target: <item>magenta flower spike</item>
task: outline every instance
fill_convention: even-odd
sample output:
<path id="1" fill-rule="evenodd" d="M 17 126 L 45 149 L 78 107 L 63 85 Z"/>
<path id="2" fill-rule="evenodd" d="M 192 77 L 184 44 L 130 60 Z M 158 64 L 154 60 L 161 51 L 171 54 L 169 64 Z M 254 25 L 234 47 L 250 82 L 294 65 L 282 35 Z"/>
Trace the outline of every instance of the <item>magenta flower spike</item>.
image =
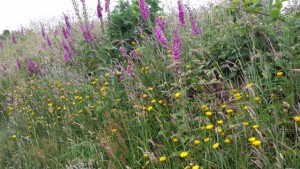
<path id="1" fill-rule="evenodd" d="M 69 17 L 65 14 L 64 13 L 64 18 L 66 26 L 68 29 L 69 31 L 71 29 L 70 20 L 69 22 Z"/>
<path id="2" fill-rule="evenodd" d="M 193 33 L 195 36 L 199 35 L 200 31 L 198 28 L 198 25 L 191 11 L 189 9 L 190 22 L 192 27 Z"/>
<path id="3" fill-rule="evenodd" d="M 105 12 L 108 13 L 109 12 L 110 0 L 105 0 Z"/>
<path id="4" fill-rule="evenodd" d="M 182 0 L 178 0 L 178 5 L 179 15 L 178 13 L 179 17 L 180 25 L 184 25 L 185 24 L 184 13 L 184 9 L 182 4 Z"/>
<path id="5" fill-rule="evenodd" d="M 161 31 L 160 27 L 158 26 L 156 26 L 155 29 L 155 35 L 159 41 L 162 45 L 167 45 L 167 40 L 165 36 Z"/>
<path id="6" fill-rule="evenodd" d="M 174 30 L 173 33 L 173 59 L 175 63 L 178 63 L 180 61 L 180 57 L 181 49 L 182 45 L 181 40 L 176 30 Z"/>
<path id="7" fill-rule="evenodd" d="M 150 11 L 146 3 L 145 4 L 145 0 L 139 0 L 139 5 L 141 14 L 144 21 L 147 21 L 150 14 Z"/>
<path id="8" fill-rule="evenodd" d="M 161 16 L 160 16 L 155 19 L 156 25 L 158 25 L 159 26 L 161 30 L 165 32 L 166 30 L 166 23 L 165 19 Z"/>
<path id="9" fill-rule="evenodd" d="M 97 9 L 97 15 L 100 20 L 103 16 L 102 13 L 103 7 L 102 9 L 100 0 L 98 0 Z"/>

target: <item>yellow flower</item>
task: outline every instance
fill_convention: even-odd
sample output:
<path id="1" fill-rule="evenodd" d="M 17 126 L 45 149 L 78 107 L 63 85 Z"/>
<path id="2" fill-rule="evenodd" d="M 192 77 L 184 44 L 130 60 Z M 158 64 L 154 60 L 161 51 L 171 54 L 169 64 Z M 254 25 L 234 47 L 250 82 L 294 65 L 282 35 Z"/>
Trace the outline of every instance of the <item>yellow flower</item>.
<path id="1" fill-rule="evenodd" d="M 234 112 L 234 110 L 232 109 L 227 109 L 226 112 L 230 114 L 233 114 Z"/>
<path id="2" fill-rule="evenodd" d="M 64 96 L 60 96 L 60 99 L 64 100 L 66 97 Z"/>
<path id="3" fill-rule="evenodd" d="M 226 104 L 222 104 L 221 107 L 223 109 L 227 108 L 226 107 Z"/>
<path id="4" fill-rule="evenodd" d="M 210 138 L 205 138 L 203 141 L 206 143 L 210 141 Z"/>
<path id="5" fill-rule="evenodd" d="M 227 144 L 228 144 L 232 141 L 228 138 L 227 138 L 223 141 Z"/>
<path id="6" fill-rule="evenodd" d="M 92 81 L 91 84 L 94 85 L 98 82 L 95 81 Z"/>
<path id="7" fill-rule="evenodd" d="M 107 86 L 109 85 L 109 82 L 105 82 L 104 85 Z"/>
<path id="8" fill-rule="evenodd" d="M 133 41 L 133 42 L 130 43 L 133 45 L 135 45 L 137 43 Z"/>
<path id="9" fill-rule="evenodd" d="M 153 109 L 152 105 L 151 107 L 150 105 L 147 109 L 148 112 L 152 111 Z"/>
<path id="10" fill-rule="evenodd" d="M 161 100 L 159 100 L 158 103 L 161 104 L 164 102 Z"/>
<path id="11" fill-rule="evenodd" d="M 230 92 L 234 94 L 237 93 L 237 89 L 231 89 Z"/>
<path id="12" fill-rule="evenodd" d="M 175 95 L 175 98 L 180 98 L 181 97 L 181 93 L 179 92 L 178 91 Z"/>
<path id="13" fill-rule="evenodd" d="M 144 155 L 144 158 L 149 158 L 149 154 L 148 153 L 144 153 L 143 157 Z"/>
<path id="14" fill-rule="evenodd" d="M 178 139 L 177 138 L 173 138 L 172 140 L 174 143 L 178 142 Z"/>
<path id="15" fill-rule="evenodd" d="M 241 100 L 242 99 L 242 95 L 239 93 L 238 93 L 234 95 L 235 99 L 237 100 Z"/>
<path id="16" fill-rule="evenodd" d="M 186 65 L 186 68 L 189 69 L 191 68 L 191 65 L 187 64 L 189 65 Z"/>
<path id="17" fill-rule="evenodd" d="M 154 88 L 152 87 L 148 87 L 149 92 L 150 91 L 153 91 Z"/>
<path id="18" fill-rule="evenodd" d="M 218 127 L 218 131 L 217 129 L 218 133 L 222 133 L 223 131 L 223 129 L 219 128 Z"/>
<path id="19" fill-rule="evenodd" d="M 293 118 L 295 122 L 300 122 L 300 116 L 296 116 Z"/>
<path id="20" fill-rule="evenodd" d="M 142 98 L 143 96 L 143 98 L 147 98 L 147 94 L 143 94 Z"/>
<path id="21" fill-rule="evenodd" d="M 159 16 L 159 19 L 163 19 L 163 16 Z"/>
<path id="22" fill-rule="evenodd" d="M 205 114 L 208 116 L 212 116 L 213 113 L 209 111 L 208 110 Z"/>
<path id="23" fill-rule="evenodd" d="M 201 130 L 205 130 L 205 126 L 201 126 L 200 128 Z"/>
<path id="24" fill-rule="evenodd" d="M 15 138 L 17 137 L 15 133 L 13 136 L 12 134 L 12 138 L 15 139 L 17 139 Z"/>
<path id="25" fill-rule="evenodd" d="M 255 84 L 252 83 L 247 84 L 248 87 L 251 87 Z"/>
<path id="26" fill-rule="evenodd" d="M 113 134 L 114 133 L 118 131 L 116 130 L 118 129 L 114 128 L 111 130 Z"/>
<path id="27" fill-rule="evenodd" d="M 67 108 L 64 106 L 63 110 L 66 111 L 67 111 Z"/>
<path id="28" fill-rule="evenodd" d="M 247 140 L 252 143 L 253 142 L 257 139 L 255 137 L 251 137 Z"/>
<path id="29" fill-rule="evenodd" d="M 194 169 L 200 169 L 200 166 L 199 165 L 195 165 L 191 168 Z"/>
<path id="30" fill-rule="evenodd" d="M 168 49 L 170 50 L 167 50 L 167 52 L 169 55 L 172 54 L 172 50 Z"/>
<path id="31" fill-rule="evenodd" d="M 152 102 L 150 103 L 155 103 L 157 101 L 154 99 L 150 101 Z"/>
<path id="32" fill-rule="evenodd" d="M 185 151 L 181 153 L 180 156 L 181 158 L 185 158 L 190 154 L 186 151 Z"/>
<path id="33" fill-rule="evenodd" d="M 89 97 L 87 94 L 86 99 L 90 99 L 90 95 Z"/>
<path id="34" fill-rule="evenodd" d="M 166 156 L 161 156 L 159 159 L 160 162 L 166 162 L 167 159 Z"/>
<path id="35" fill-rule="evenodd" d="M 260 140 L 256 140 L 252 142 L 252 145 L 256 146 L 260 146 L 261 145 L 261 141 Z"/>
<path id="36" fill-rule="evenodd" d="M 260 126 L 256 124 L 256 125 L 251 126 L 253 127 L 251 128 L 256 129 Z"/>
<path id="37" fill-rule="evenodd" d="M 220 125 L 221 125 L 225 122 L 223 120 L 219 120 L 216 122 Z"/>
<path id="38" fill-rule="evenodd" d="M 261 98 L 259 97 L 255 97 L 255 101 L 258 103 L 261 103 Z"/>
<path id="39" fill-rule="evenodd" d="M 243 122 L 244 127 L 245 126 L 249 126 L 249 122 Z"/>
<path id="40" fill-rule="evenodd" d="M 215 143 L 212 147 L 214 148 L 212 149 L 218 149 L 220 145 L 219 143 Z"/>
<path id="41" fill-rule="evenodd" d="M 214 125 L 210 124 L 211 125 L 207 125 L 205 128 L 208 130 L 210 130 L 214 128 Z"/>
<path id="42" fill-rule="evenodd" d="M 200 143 L 200 140 L 196 139 L 195 141 L 194 139 L 194 144 L 197 145 L 201 144 Z"/>
<path id="43" fill-rule="evenodd" d="M 105 73 L 105 77 L 109 77 L 111 75 L 109 73 Z"/>
<path id="44" fill-rule="evenodd" d="M 283 72 L 281 71 L 279 72 L 278 72 L 275 74 L 279 77 L 282 77 L 283 76 Z"/>
<path id="45" fill-rule="evenodd" d="M 248 106 L 244 106 L 243 108 L 244 110 L 248 110 Z"/>

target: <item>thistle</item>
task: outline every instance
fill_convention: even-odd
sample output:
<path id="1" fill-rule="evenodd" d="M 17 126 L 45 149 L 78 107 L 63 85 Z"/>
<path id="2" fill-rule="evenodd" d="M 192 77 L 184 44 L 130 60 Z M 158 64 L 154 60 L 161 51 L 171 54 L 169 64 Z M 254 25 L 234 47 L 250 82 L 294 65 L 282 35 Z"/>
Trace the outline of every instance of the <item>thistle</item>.
<path id="1" fill-rule="evenodd" d="M 182 4 L 182 0 L 178 0 L 178 4 L 179 16 L 180 25 L 184 25 L 185 24 L 184 15 L 184 9 Z"/>
<path id="2" fill-rule="evenodd" d="M 150 11 L 148 7 L 145 2 L 145 0 L 139 0 L 139 5 L 141 14 L 144 21 L 147 21 L 150 14 Z"/>

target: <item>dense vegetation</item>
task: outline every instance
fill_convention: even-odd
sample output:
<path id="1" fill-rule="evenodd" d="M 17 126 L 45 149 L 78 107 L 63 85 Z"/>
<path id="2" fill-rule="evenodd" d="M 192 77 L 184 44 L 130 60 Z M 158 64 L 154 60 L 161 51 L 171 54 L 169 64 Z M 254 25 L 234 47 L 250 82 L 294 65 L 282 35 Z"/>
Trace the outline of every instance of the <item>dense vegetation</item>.
<path id="1" fill-rule="evenodd" d="M 97 12 L 98 20 L 92 22 L 84 0 L 78 1 L 72 0 L 78 21 L 71 21 L 70 16 L 64 15 L 64 20 L 57 27 L 47 27 L 41 22 L 40 31 L 24 28 L 19 31 L 7 31 L 0 38 L 0 168 L 173 168 L 198 169 L 203 168 L 300 168 L 300 91 L 300 43 L 300 33 L 299 6 L 296 5 L 283 9 L 281 1 L 239 0 L 228 1 L 202 8 L 193 8 L 179 0 L 178 7 L 169 13 L 163 13 L 158 0 L 119 1 L 119 5 L 110 12 L 108 0 L 103 4 L 98 0 Z"/>

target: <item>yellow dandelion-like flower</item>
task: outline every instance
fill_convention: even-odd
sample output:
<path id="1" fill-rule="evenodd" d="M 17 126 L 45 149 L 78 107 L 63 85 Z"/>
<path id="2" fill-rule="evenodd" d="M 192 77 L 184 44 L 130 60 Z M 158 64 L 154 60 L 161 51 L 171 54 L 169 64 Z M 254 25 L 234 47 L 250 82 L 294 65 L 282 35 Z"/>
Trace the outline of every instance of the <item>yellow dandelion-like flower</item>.
<path id="1" fill-rule="evenodd" d="M 228 138 L 227 138 L 223 141 L 227 144 L 230 144 L 231 140 Z"/>
<path id="2" fill-rule="evenodd" d="M 239 93 L 238 93 L 234 95 L 235 99 L 237 100 L 241 100 L 242 99 L 242 95 Z"/>
<path id="3" fill-rule="evenodd" d="M 237 89 L 231 89 L 230 92 L 234 94 L 237 93 Z"/>
<path id="4" fill-rule="evenodd" d="M 116 133 L 117 131 L 116 127 L 115 129 L 114 127 L 111 131 L 113 132 L 111 133 Z"/>
<path id="5" fill-rule="evenodd" d="M 105 82 L 104 85 L 107 86 L 109 85 L 109 82 Z"/>
<path id="6" fill-rule="evenodd" d="M 244 110 L 248 110 L 248 106 L 244 106 L 243 108 Z"/>
<path id="7" fill-rule="evenodd" d="M 179 92 L 178 91 L 175 95 L 175 98 L 180 98 L 181 97 L 181 93 Z"/>
<path id="8" fill-rule="evenodd" d="M 151 112 L 153 109 L 152 105 L 151 107 L 150 105 L 147 109 L 148 112 Z"/>
<path id="9" fill-rule="evenodd" d="M 134 42 L 131 42 L 132 45 L 136 45 L 136 42 L 132 41 Z"/>
<path id="10" fill-rule="evenodd" d="M 205 114 L 208 116 L 212 116 L 214 114 L 210 111 L 207 111 Z"/>
<path id="11" fill-rule="evenodd" d="M 152 102 L 150 103 L 155 103 L 157 101 L 154 99 L 150 101 Z"/>
<path id="12" fill-rule="evenodd" d="M 167 103 L 164 103 L 163 106 L 167 106 Z"/>
<path id="13" fill-rule="evenodd" d="M 148 91 L 153 91 L 155 89 L 152 87 L 148 87 Z"/>
<path id="14" fill-rule="evenodd" d="M 161 100 L 159 100 L 158 103 L 161 104 L 164 102 Z"/>
<path id="15" fill-rule="evenodd" d="M 251 143 L 251 144 L 255 146 L 260 146 L 261 145 L 261 141 L 260 140 L 256 140 Z"/>
<path id="16" fill-rule="evenodd" d="M 189 65 L 186 65 L 186 68 L 189 69 L 191 68 L 191 65 L 187 64 Z"/>
<path id="17" fill-rule="evenodd" d="M 98 83 L 96 81 L 92 81 L 91 83 L 92 85 L 96 85 Z"/>
<path id="18" fill-rule="evenodd" d="M 183 151 L 185 152 L 180 153 L 180 157 L 183 158 L 184 158 L 188 157 L 189 153 L 187 151 Z"/>
<path id="19" fill-rule="evenodd" d="M 222 104 L 221 107 L 223 109 L 227 108 L 226 107 L 226 104 Z"/>
<path id="20" fill-rule="evenodd" d="M 247 84 L 248 87 L 251 87 L 255 84 L 252 83 Z"/>
<path id="21" fill-rule="evenodd" d="M 143 94 L 143 96 L 142 96 L 144 99 L 147 98 L 148 95 L 147 94 Z"/>
<path id="22" fill-rule="evenodd" d="M 149 158 L 149 154 L 148 153 L 144 153 L 143 157 L 144 155 L 144 158 Z"/>
<path id="23" fill-rule="evenodd" d="M 234 112 L 234 110 L 232 109 L 227 109 L 226 112 L 230 114 L 233 114 Z"/>
<path id="24" fill-rule="evenodd" d="M 251 128 L 256 129 L 260 126 L 256 124 L 256 125 L 251 126 L 253 127 Z"/>
<path id="25" fill-rule="evenodd" d="M 195 165 L 191 168 L 194 169 L 200 169 L 200 166 L 199 165 Z"/>
<path id="26" fill-rule="evenodd" d="M 173 51 L 169 49 L 168 51 L 167 49 L 167 52 L 169 55 L 173 53 Z"/>
<path id="27" fill-rule="evenodd" d="M 276 73 L 277 77 L 281 77 L 285 74 L 281 71 Z"/>
<path id="28" fill-rule="evenodd" d="M 159 159 L 160 162 L 166 162 L 167 158 L 166 156 L 161 156 Z"/>
<path id="29" fill-rule="evenodd" d="M 224 132 L 223 131 L 223 129 L 219 128 L 218 128 L 217 132 L 220 133 Z"/>
<path id="30" fill-rule="evenodd" d="M 261 103 L 261 98 L 259 97 L 255 97 L 255 101 L 258 103 Z"/>
<path id="31" fill-rule="evenodd" d="M 217 124 L 221 125 L 225 123 L 224 122 L 223 120 L 219 120 L 218 119 Z"/>
<path id="32" fill-rule="evenodd" d="M 249 126 L 249 122 L 243 122 L 244 127 L 245 126 Z"/>
<path id="33" fill-rule="evenodd" d="M 247 140 L 252 143 L 253 142 L 257 139 L 255 137 L 251 137 Z"/>
<path id="34" fill-rule="evenodd" d="M 63 111 L 67 111 L 67 109 L 64 105 Z"/>
<path id="35" fill-rule="evenodd" d="M 177 138 L 173 138 L 172 141 L 172 142 L 177 143 L 178 141 L 178 139 Z"/>
<path id="36" fill-rule="evenodd" d="M 196 139 L 195 141 L 194 139 L 194 145 L 199 145 L 200 144 L 200 140 Z"/>
<path id="37" fill-rule="evenodd" d="M 206 143 L 210 141 L 210 138 L 206 138 L 202 141 Z"/>
<path id="38" fill-rule="evenodd" d="M 300 122 L 300 116 L 296 116 L 293 118 L 295 122 Z"/>
<path id="39" fill-rule="evenodd" d="M 212 147 L 214 149 L 218 149 L 220 145 L 219 143 L 215 143 Z"/>
<path id="40" fill-rule="evenodd" d="M 210 124 L 211 125 L 207 125 L 205 128 L 208 130 L 210 130 L 214 128 L 214 125 Z"/>
<path id="41" fill-rule="evenodd" d="M 84 98 L 89 99 L 90 99 L 90 96 L 87 96 Z"/>
<path id="42" fill-rule="evenodd" d="M 15 133 L 13 136 L 12 134 L 12 138 L 15 139 L 17 139 L 15 138 L 17 137 Z"/>
<path id="43" fill-rule="evenodd" d="M 60 99 L 64 100 L 66 97 L 64 96 L 60 96 Z"/>

